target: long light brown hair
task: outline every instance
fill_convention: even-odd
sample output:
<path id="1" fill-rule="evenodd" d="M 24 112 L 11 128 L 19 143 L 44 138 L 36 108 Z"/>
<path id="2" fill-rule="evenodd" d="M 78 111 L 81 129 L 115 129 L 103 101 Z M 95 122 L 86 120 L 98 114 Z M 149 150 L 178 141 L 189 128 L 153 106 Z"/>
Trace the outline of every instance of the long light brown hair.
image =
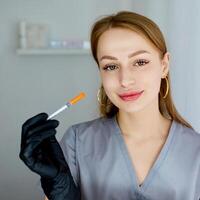
<path id="1" fill-rule="evenodd" d="M 131 30 L 145 37 L 149 41 L 156 47 L 160 54 L 161 60 L 167 51 L 167 49 L 164 37 L 158 26 L 154 22 L 148 18 L 142 15 L 133 12 L 127 11 L 122 11 L 112 15 L 104 16 L 96 21 L 93 26 L 91 32 L 90 38 L 91 42 L 91 48 L 92 54 L 99 68 L 97 56 L 97 47 L 99 39 L 102 34 L 109 29 L 114 28 L 123 28 Z M 178 112 L 173 102 L 171 92 L 170 76 L 168 72 L 167 78 L 169 85 L 169 90 L 166 98 L 164 99 L 163 97 L 166 91 L 166 80 L 164 79 L 161 80 L 161 83 L 159 95 L 159 110 L 162 115 L 166 118 L 174 120 L 188 127 L 194 129 Z M 99 95 L 101 102 L 99 105 L 100 115 L 104 117 L 111 117 L 117 114 L 119 109 L 110 101 L 106 94 L 104 90 L 103 85 L 101 85 Z"/>

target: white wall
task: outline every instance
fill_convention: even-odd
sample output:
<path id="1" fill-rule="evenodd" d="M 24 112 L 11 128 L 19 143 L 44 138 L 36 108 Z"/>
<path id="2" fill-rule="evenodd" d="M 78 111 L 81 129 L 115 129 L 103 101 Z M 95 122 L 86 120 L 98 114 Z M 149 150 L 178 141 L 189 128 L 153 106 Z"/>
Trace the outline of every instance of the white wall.
<path id="1" fill-rule="evenodd" d="M 96 95 L 99 84 L 99 80 L 97 67 L 90 55 L 84 56 L 17 56 L 15 51 L 18 46 L 17 41 L 17 24 L 20 20 L 24 19 L 28 21 L 49 23 L 50 24 L 52 37 L 56 38 L 79 37 L 88 39 L 91 24 L 98 16 L 111 13 L 122 9 L 126 9 L 138 12 L 152 18 L 160 27 L 165 34 L 169 49 L 172 53 L 172 59 L 171 70 L 174 99 L 179 110 L 196 128 L 200 130 L 199 119 L 199 83 L 198 76 L 199 72 L 198 49 L 199 39 L 196 38 L 193 29 L 198 34 L 200 29 L 198 24 L 199 14 L 189 11 L 187 7 L 197 9 L 197 4 L 193 8 L 186 0 L 181 2 L 177 0 L 172 1 L 158 0 L 128 1 L 104 0 L 99 1 L 89 0 L 75 0 L 71 1 L 59 0 L 36 0 L 32 1 L 22 0 L 1 0 L 0 13 L 0 96 L 0 122 L 1 126 L 0 155 L 1 160 L 0 165 L 0 199 L 4 200 L 11 199 L 18 199 L 22 200 L 33 199 L 41 199 L 41 195 L 36 186 L 36 183 L 39 177 L 35 174 L 30 172 L 24 164 L 18 158 L 21 133 L 21 125 L 26 119 L 40 112 L 44 112 L 51 113 L 61 106 L 67 100 L 82 90 L 86 92 L 87 98 L 63 113 L 56 117 L 60 122 L 57 136 L 59 140 L 68 126 L 74 123 L 92 119 L 98 116 Z M 193 16 L 195 20 L 193 26 L 190 20 Z"/>
<path id="2" fill-rule="evenodd" d="M 199 25 L 200 17 L 200 3 L 198 0 L 194 0 L 190 1 L 184 0 L 180 2 L 179 0 L 170 0 L 169 2 L 168 25 L 168 31 L 169 45 L 172 57 L 171 65 L 173 82 L 174 98 L 176 99 L 177 107 L 181 112 L 184 117 L 189 121 L 198 132 L 200 132 L 200 93 L 199 95 L 200 87 L 200 81 L 199 77 L 200 71 L 199 49 L 200 43 L 200 23 Z"/>

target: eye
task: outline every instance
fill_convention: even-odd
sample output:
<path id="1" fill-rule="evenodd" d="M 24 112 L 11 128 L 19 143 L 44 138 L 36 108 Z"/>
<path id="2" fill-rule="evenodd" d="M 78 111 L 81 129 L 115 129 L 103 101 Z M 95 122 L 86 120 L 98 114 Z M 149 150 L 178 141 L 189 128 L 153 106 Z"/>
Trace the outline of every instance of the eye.
<path id="1" fill-rule="evenodd" d="M 149 62 L 149 61 L 142 59 L 137 60 L 134 64 L 134 65 L 138 66 L 142 66 L 148 64 Z"/>
<path id="2" fill-rule="evenodd" d="M 104 68 L 103 66 L 103 70 L 107 71 L 111 71 L 115 69 L 117 66 L 114 64 L 108 64 L 110 65 L 106 65 Z"/>

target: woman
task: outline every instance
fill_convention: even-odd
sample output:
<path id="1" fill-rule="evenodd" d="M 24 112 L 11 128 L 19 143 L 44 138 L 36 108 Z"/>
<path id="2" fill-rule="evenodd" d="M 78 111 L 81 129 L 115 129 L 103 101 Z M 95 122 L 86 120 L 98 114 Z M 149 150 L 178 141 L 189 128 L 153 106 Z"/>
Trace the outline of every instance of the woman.
<path id="1" fill-rule="evenodd" d="M 100 111 L 101 117 L 90 121 L 77 124 L 70 127 L 64 135 L 60 143 L 66 161 L 72 175 L 71 184 L 75 184 L 74 188 L 75 194 L 80 191 L 81 195 L 79 198 L 86 200 L 111 200 L 131 199 L 172 200 L 192 200 L 200 198 L 200 135 L 192 128 L 190 124 L 183 119 L 177 111 L 172 99 L 170 86 L 169 63 L 169 54 L 162 34 L 157 25 L 149 19 L 139 14 L 124 11 L 113 15 L 103 17 L 94 24 L 91 34 L 91 47 L 93 56 L 98 66 L 102 84 L 98 93 L 98 99 L 100 103 Z"/>

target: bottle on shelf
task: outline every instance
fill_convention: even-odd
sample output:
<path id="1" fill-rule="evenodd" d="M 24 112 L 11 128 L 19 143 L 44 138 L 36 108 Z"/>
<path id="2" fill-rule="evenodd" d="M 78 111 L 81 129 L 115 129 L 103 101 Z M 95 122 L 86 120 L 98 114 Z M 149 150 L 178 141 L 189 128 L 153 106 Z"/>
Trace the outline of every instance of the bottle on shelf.
<path id="1" fill-rule="evenodd" d="M 19 25 L 19 34 L 20 48 L 25 49 L 27 46 L 26 29 L 26 22 L 25 21 L 21 21 Z"/>

